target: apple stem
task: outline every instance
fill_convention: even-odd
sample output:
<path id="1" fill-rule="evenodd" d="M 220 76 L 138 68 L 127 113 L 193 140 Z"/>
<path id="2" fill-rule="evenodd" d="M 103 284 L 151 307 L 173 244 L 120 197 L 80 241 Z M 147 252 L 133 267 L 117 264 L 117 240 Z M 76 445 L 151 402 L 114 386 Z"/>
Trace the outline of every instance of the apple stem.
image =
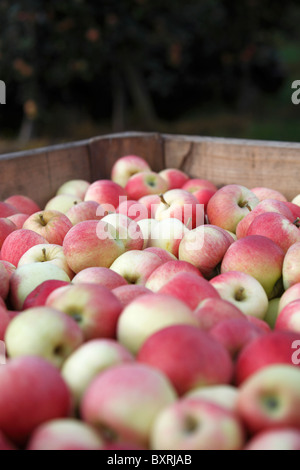
<path id="1" fill-rule="evenodd" d="M 160 194 L 159 196 L 162 203 L 167 206 L 170 207 L 170 206 L 166 201 L 163 194 Z"/>
<path id="2" fill-rule="evenodd" d="M 292 223 L 298 228 L 300 228 L 300 219 L 298 216 L 295 221 Z"/>
<path id="3" fill-rule="evenodd" d="M 252 209 L 249 204 L 248 201 L 246 201 L 238 205 L 242 208 L 247 208 L 251 213 L 252 211 Z"/>
<path id="4" fill-rule="evenodd" d="M 47 261 L 46 250 L 47 249 L 43 248 L 42 251 L 44 258 L 44 262 L 46 262 Z"/>
<path id="5" fill-rule="evenodd" d="M 40 222 L 43 226 L 46 226 L 47 225 L 44 218 L 43 214 L 41 214 L 43 213 L 39 214 Z"/>

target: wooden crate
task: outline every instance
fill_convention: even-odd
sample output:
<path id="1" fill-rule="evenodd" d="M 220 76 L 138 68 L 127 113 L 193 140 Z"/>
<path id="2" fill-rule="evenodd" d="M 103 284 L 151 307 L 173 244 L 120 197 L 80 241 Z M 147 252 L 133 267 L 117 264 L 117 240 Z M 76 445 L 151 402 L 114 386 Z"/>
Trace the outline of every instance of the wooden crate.
<path id="1" fill-rule="evenodd" d="M 146 159 L 155 172 L 168 167 L 178 168 L 186 172 L 192 177 L 200 177 L 210 180 L 219 186 L 235 183 L 242 184 L 248 187 L 265 186 L 279 190 L 290 200 L 300 192 L 299 175 L 300 171 L 300 143 L 274 142 L 172 135 L 152 133 L 125 133 L 103 136 L 83 141 L 24 152 L 0 155 L 0 201 L 14 194 L 27 195 L 35 200 L 42 206 L 55 194 L 59 186 L 70 179 L 86 179 L 90 181 L 109 178 L 112 166 L 119 157 L 130 154 L 136 154 Z"/>

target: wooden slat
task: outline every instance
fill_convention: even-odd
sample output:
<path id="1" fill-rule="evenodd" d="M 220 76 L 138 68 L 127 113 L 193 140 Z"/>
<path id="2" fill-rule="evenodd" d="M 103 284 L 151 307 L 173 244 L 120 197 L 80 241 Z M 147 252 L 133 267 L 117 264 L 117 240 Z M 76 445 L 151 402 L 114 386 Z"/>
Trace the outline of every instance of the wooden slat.
<path id="1" fill-rule="evenodd" d="M 157 134 L 131 133 L 126 133 L 122 134 L 116 134 L 97 138 L 90 140 L 91 168 L 93 180 L 102 179 L 109 179 L 111 176 L 111 169 L 118 158 L 127 155 L 138 155 L 148 161 L 153 171 L 161 171 L 164 167 L 163 142 L 161 135 Z"/>
<path id="2" fill-rule="evenodd" d="M 260 186 L 276 189 L 284 194 L 290 200 L 300 193 L 299 175 L 300 171 L 300 143 L 271 142 L 231 139 L 204 138 L 164 135 L 165 161 L 167 167 L 174 166 L 185 171 L 192 177 L 197 177 L 211 180 L 219 186 L 226 184 L 242 184 L 249 188 Z"/>
<path id="3" fill-rule="evenodd" d="M 91 179 L 89 151 L 87 142 L 81 143 L 69 144 L 37 150 L 4 155 L 0 156 L 0 201 L 14 194 L 21 194 L 32 198 L 43 207 L 50 198 L 54 196 L 60 185 L 71 179 Z"/>

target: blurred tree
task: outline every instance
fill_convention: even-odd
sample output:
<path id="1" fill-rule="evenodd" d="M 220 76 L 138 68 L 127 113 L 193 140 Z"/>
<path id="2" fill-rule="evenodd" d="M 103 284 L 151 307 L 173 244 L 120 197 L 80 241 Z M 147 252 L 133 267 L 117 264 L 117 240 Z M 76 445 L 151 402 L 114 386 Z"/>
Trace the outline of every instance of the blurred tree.
<path id="1" fill-rule="evenodd" d="M 125 126 L 127 109 L 132 106 L 147 129 L 154 127 L 157 114 L 170 118 L 204 100 L 215 98 L 224 99 L 232 103 L 241 101 L 250 89 L 258 88 L 269 91 L 276 91 L 284 79 L 284 71 L 274 49 L 274 36 L 278 33 L 292 35 L 297 29 L 292 20 L 295 10 L 299 11 L 297 0 L 242 0 L 235 2 L 227 0 L 57 0 L 49 2 L 41 0 L 22 0 L 18 1 L 0 0 L 0 76 L 8 85 L 8 99 L 15 104 L 11 116 L 14 126 L 21 126 L 20 137 L 25 140 L 32 134 L 35 122 L 46 120 L 47 113 L 57 104 L 86 111 L 96 118 L 112 114 L 113 130 L 122 130 Z M 16 122 L 15 118 L 17 110 L 21 111 L 22 119 Z"/>

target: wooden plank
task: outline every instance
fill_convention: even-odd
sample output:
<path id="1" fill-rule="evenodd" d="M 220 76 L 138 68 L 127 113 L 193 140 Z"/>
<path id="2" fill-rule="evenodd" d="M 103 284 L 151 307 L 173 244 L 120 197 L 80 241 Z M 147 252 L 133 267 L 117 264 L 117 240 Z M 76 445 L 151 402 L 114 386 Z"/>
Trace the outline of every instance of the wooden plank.
<path id="1" fill-rule="evenodd" d="M 63 183 L 71 179 L 81 178 L 90 180 L 91 176 L 90 167 L 89 148 L 87 142 L 78 142 L 36 150 L 3 155 L 0 156 L 0 201 L 14 194 L 21 194 L 32 198 L 43 207 L 50 198 L 54 196 L 59 186 Z"/>
<path id="2" fill-rule="evenodd" d="M 90 142 L 91 166 L 92 180 L 103 179 L 109 179 L 111 176 L 111 171 L 114 163 L 121 157 L 127 155 L 137 155 L 148 161 L 153 171 L 161 171 L 164 167 L 163 140 L 160 134 L 142 133 L 124 133 L 105 136 L 93 139 Z"/>
<path id="3" fill-rule="evenodd" d="M 249 140 L 229 139 L 164 135 L 164 149 L 166 166 L 179 168 L 186 172 L 192 177 L 197 177 L 211 180 L 219 186 L 236 183 L 244 185 L 249 188 L 263 186 L 275 189 L 281 192 L 290 200 L 300 193 L 299 173 L 300 169 L 300 143 L 253 141 Z"/>

